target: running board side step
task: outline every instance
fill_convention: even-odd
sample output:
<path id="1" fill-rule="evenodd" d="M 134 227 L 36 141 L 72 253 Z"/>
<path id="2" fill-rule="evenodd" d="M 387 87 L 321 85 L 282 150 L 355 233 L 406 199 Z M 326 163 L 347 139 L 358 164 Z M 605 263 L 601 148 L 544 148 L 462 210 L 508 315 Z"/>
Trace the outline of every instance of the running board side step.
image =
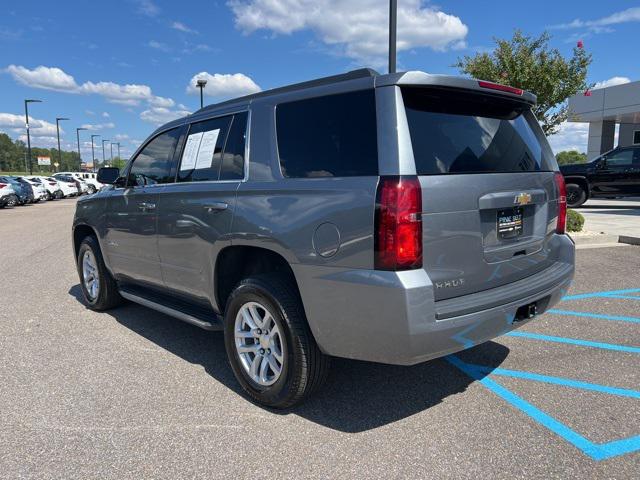
<path id="1" fill-rule="evenodd" d="M 170 306 L 163 303 L 160 303 L 158 299 L 151 299 L 138 293 L 133 293 L 125 289 L 120 289 L 119 292 L 122 297 L 133 302 L 152 309 L 206 330 L 213 331 L 219 331 L 223 330 L 223 323 L 221 317 L 211 310 L 210 312 L 187 312 L 182 310 L 189 310 L 189 308 L 182 308 L 179 311 L 177 306 Z M 214 322 L 209 321 L 214 318 Z"/>

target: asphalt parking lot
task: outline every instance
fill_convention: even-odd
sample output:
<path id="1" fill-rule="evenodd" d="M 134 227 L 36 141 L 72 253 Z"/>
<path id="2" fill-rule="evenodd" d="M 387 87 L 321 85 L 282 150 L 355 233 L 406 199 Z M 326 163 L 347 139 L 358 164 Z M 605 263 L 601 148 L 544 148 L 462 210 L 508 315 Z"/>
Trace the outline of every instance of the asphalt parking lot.
<path id="1" fill-rule="evenodd" d="M 226 361 L 221 333 L 203 331 L 132 303 L 102 315 L 83 308 L 70 245 L 70 229 L 75 201 L 66 200 L 0 211 L 0 478 L 286 478 L 640 478 L 640 246 L 579 250 L 576 281 L 568 297 L 551 312 L 513 333 L 454 356 L 408 368 L 335 359 L 326 388 L 302 407 L 275 413 L 250 403 L 242 394 Z"/>

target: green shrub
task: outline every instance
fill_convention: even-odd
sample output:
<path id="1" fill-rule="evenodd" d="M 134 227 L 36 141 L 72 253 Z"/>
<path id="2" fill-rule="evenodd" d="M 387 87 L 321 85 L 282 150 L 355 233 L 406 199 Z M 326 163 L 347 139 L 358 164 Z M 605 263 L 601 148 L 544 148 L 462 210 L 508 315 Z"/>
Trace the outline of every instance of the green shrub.
<path id="1" fill-rule="evenodd" d="M 578 212 L 574 210 L 569 209 L 567 212 L 567 223 L 566 227 L 567 231 L 572 232 L 578 232 L 582 231 L 585 219 L 583 215 Z"/>

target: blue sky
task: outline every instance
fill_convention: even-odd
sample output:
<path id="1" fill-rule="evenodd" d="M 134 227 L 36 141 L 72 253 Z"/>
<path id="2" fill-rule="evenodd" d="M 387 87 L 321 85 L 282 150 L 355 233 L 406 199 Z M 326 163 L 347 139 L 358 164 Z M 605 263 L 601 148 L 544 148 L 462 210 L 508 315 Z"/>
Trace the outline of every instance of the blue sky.
<path id="1" fill-rule="evenodd" d="M 85 1 L 4 1 L 0 24 L 0 129 L 16 139 L 24 134 L 23 98 L 38 98 L 44 103 L 31 105 L 33 143 L 38 146 L 55 146 L 55 116 L 72 118 L 62 123 L 64 148 L 75 149 L 75 127 L 84 126 L 93 130 L 83 133 L 83 157 L 89 160 L 88 133 L 100 134 L 105 139 L 121 142 L 123 156 L 128 156 L 157 125 L 197 109 L 200 101 L 192 86 L 198 75 L 208 78 L 207 103 L 243 94 L 365 66 L 385 69 L 387 0 L 245 0 L 184 2 L 153 0 Z M 399 0 L 399 69 L 454 74 L 458 72 L 451 66 L 459 56 L 492 48 L 492 37 L 511 37 L 514 27 L 535 35 L 546 29 L 553 34 L 552 44 L 567 55 L 580 38 L 595 58 L 589 72 L 589 81 L 616 83 L 640 79 L 640 65 L 633 53 L 640 29 L 640 2 L 546 1 L 531 2 L 499 1 L 484 2 Z M 569 123 L 551 141 L 556 150 L 572 147 L 586 150 L 586 126 Z"/>

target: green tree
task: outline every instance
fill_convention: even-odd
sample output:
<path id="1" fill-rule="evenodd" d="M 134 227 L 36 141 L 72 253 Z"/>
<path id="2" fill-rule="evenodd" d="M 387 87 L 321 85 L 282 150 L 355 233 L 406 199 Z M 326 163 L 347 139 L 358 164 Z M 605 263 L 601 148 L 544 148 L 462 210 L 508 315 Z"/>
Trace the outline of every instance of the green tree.
<path id="1" fill-rule="evenodd" d="M 587 163 L 587 156 L 585 153 L 581 153 L 576 150 L 570 150 L 568 151 L 562 151 L 556 154 L 556 160 L 559 165 L 563 165 L 581 163 Z"/>
<path id="2" fill-rule="evenodd" d="M 511 40 L 495 39 L 496 47 L 492 53 L 479 53 L 473 56 L 460 57 L 455 65 L 463 73 L 476 78 L 509 85 L 529 91 L 537 95 L 537 104 L 533 110 L 540 123 L 545 134 L 550 135 L 556 133 L 560 124 L 568 118 L 566 101 L 569 97 L 588 88 L 586 81 L 588 67 L 592 61 L 591 54 L 586 53 L 581 44 L 574 47 L 572 56 L 566 60 L 558 50 L 549 47 L 550 36 L 546 31 L 536 38 L 522 34 L 521 30 L 516 30 Z"/>

